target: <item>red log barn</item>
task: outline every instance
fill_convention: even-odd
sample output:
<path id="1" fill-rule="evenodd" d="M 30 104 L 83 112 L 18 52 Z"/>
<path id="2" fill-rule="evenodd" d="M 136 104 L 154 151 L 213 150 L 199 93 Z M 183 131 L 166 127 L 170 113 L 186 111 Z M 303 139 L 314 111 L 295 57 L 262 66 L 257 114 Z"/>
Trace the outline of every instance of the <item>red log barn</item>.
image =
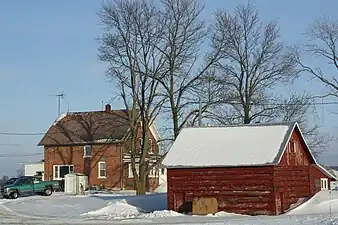
<path id="1" fill-rule="evenodd" d="M 329 189 L 330 181 L 336 180 L 335 176 L 318 164 L 305 141 L 297 122 L 292 123 L 243 125 L 219 127 L 195 127 L 182 129 L 163 162 L 167 169 L 168 209 L 180 212 L 191 212 L 193 200 L 210 197 L 217 200 L 217 211 L 222 211 L 252 215 L 276 215 L 284 213 L 292 204 L 310 197 L 321 190 Z"/>

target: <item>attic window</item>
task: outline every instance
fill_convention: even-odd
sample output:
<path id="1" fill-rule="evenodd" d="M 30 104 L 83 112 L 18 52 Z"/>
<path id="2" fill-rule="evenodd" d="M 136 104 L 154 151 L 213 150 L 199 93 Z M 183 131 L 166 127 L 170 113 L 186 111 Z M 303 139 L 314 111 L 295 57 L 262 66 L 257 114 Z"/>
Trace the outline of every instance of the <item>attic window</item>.
<path id="1" fill-rule="evenodd" d="M 92 156 L 92 146 L 88 145 L 85 145 L 84 148 L 84 157 L 83 155 L 84 158 L 88 158 Z"/>
<path id="2" fill-rule="evenodd" d="M 291 153 L 295 153 L 296 151 L 296 142 L 294 141 L 290 141 L 289 146 L 289 152 Z"/>

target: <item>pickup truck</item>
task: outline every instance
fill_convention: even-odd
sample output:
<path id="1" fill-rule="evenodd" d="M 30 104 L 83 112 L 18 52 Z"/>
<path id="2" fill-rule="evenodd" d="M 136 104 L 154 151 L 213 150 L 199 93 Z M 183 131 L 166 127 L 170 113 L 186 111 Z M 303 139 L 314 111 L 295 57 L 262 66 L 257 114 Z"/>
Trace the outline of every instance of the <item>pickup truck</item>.
<path id="1" fill-rule="evenodd" d="M 12 184 L 1 187 L 0 194 L 5 198 L 10 198 L 15 199 L 19 197 L 20 196 L 24 196 L 37 194 L 42 195 L 49 196 L 53 193 L 52 192 L 59 189 L 59 183 L 56 181 L 41 181 L 37 178 L 32 176 L 23 176 L 18 179 L 13 183 Z"/>

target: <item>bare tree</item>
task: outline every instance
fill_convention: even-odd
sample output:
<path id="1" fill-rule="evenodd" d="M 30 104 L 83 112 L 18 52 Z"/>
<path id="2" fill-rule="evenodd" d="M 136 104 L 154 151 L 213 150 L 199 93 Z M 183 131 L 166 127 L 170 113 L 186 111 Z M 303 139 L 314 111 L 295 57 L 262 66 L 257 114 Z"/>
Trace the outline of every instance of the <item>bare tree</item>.
<path id="1" fill-rule="evenodd" d="M 50 149 L 45 153 L 49 158 L 48 154 L 57 154 L 57 158 L 61 159 L 62 165 L 73 165 L 75 160 L 79 154 L 83 155 L 83 168 L 79 171 L 75 170 L 74 172 L 78 172 L 86 174 L 90 183 L 93 169 L 98 167 L 99 162 L 107 160 L 111 162 L 116 161 L 116 156 L 105 150 L 109 149 L 112 145 L 120 146 L 124 142 L 123 135 L 128 131 L 128 122 L 126 112 L 119 110 L 112 110 L 106 107 L 105 111 L 83 112 L 73 112 L 64 114 L 57 119 L 41 140 L 39 144 L 49 148 L 53 148 L 52 152 Z M 107 170 L 107 176 L 124 178 L 121 175 L 121 167 Z M 116 179 L 109 179 L 110 184 L 103 180 L 106 186 L 113 187 L 121 185 L 120 180 Z M 47 174 L 48 169 L 45 174 L 49 180 L 53 178 L 53 172 Z M 88 151 L 83 150 L 85 145 L 91 146 Z M 58 175 L 63 179 L 64 173 Z"/>
<path id="2" fill-rule="evenodd" d="M 327 146 L 329 142 L 333 140 L 333 137 L 326 133 L 323 133 L 320 129 L 315 123 L 310 122 L 314 120 L 309 118 L 310 115 L 316 115 L 316 109 L 314 99 L 315 99 L 311 94 L 305 93 L 302 94 L 292 93 L 289 99 L 284 100 L 278 108 L 276 116 L 275 121 L 297 121 L 308 144 L 313 154 L 318 157 L 325 151 Z"/>
<path id="3" fill-rule="evenodd" d="M 21 177 L 25 175 L 25 172 L 23 168 L 20 168 L 16 170 L 17 176 L 17 177 Z"/>
<path id="4" fill-rule="evenodd" d="M 280 97 L 273 90 L 281 84 L 287 85 L 297 77 L 297 66 L 295 52 L 290 49 L 280 40 L 279 29 L 275 22 L 263 23 L 260 19 L 257 11 L 251 4 L 238 6 L 233 15 L 223 10 L 219 10 L 216 14 L 216 21 L 215 30 L 212 41 L 212 45 L 214 49 L 219 49 L 219 46 L 223 44 L 223 40 L 226 40 L 225 46 L 221 50 L 221 59 L 214 66 L 215 72 L 211 79 L 218 85 L 222 84 L 223 89 L 226 93 L 220 93 L 219 102 L 223 102 L 222 109 L 227 112 L 227 120 L 233 123 L 242 123 L 247 124 L 253 121 L 270 121 L 274 120 L 277 107 L 273 103 L 280 103 Z"/>
<path id="5" fill-rule="evenodd" d="M 327 19 L 322 19 L 316 21 L 309 29 L 308 35 L 311 39 L 312 44 L 307 44 L 305 47 L 306 52 L 311 54 L 316 57 L 319 57 L 325 60 L 337 70 L 335 74 L 324 74 L 320 68 L 314 68 L 305 64 L 299 60 L 299 62 L 303 69 L 303 71 L 309 72 L 311 74 L 317 79 L 323 83 L 329 90 L 327 94 L 323 97 L 333 96 L 334 97 L 338 97 L 338 59 L 338 22 L 331 21 Z"/>
<path id="6" fill-rule="evenodd" d="M 164 56 L 166 71 L 158 78 L 161 85 L 161 89 L 167 101 L 164 107 L 164 112 L 169 114 L 169 123 L 173 124 L 170 129 L 174 140 L 178 135 L 180 130 L 190 121 L 195 120 L 199 112 L 199 106 L 201 94 L 202 78 L 213 64 L 217 61 L 221 47 L 223 44 L 220 40 L 220 45 L 218 49 L 206 54 L 204 58 L 200 56 L 203 55 L 201 51 L 209 36 L 208 34 L 210 30 L 206 27 L 205 23 L 201 18 L 201 14 L 204 7 L 198 0 L 161 0 L 163 8 L 161 12 L 163 24 L 163 33 L 161 45 L 158 48 Z M 207 109 L 211 102 L 203 101 L 203 110 Z"/>
<path id="7" fill-rule="evenodd" d="M 146 191 L 146 179 L 149 172 L 153 165 L 158 162 L 152 163 L 148 153 L 149 148 L 148 144 L 149 127 L 151 126 L 158 114 L 164 101 L 163 97 L 158 90 L 159 81 L 158 77 L 164 72 L 164 60 L 160 51 L 162 34 L 162 23 L 164 22 L 154 4 L 147 1 L 131 1 L 117 0 L 115 1 L 109 1 L 103 5 L 100 14 L 101 20 L 105 27 L 105 31 L 100 39 L 99 55 L 101 60 L 109 63 L 109 70 L 107 74 L 118 87 L 120 91 L 120 95 L 128 112 L 129 127 L 130 133 L 129 139 L 130 143 L 128 151 L 130 155 L 132 168 L 137 194 L 144 194 Z M 139 149 L 137 146 L 138 129 L 141 125 L 142 131 L 142 136 L 143 142 Z M 135 170 L 138 163 L 139 171 Z"/>

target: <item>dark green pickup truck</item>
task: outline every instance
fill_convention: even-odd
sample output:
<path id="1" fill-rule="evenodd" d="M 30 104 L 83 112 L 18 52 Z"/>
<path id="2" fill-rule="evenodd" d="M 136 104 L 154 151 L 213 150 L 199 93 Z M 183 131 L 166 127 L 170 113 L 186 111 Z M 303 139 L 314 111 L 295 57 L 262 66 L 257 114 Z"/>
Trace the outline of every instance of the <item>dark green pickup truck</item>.
<path id="1" fill-rule="evenodd" d="M 52 192 L 59 189 L 59 183 L 56 181 L 40 181 L 38 178 L 30 176 L 23 176 L 18 179 L 13 183 L 9 185 L 1 187 L 1 191 L 0 189 L 1 195 L 5 198 L 11 198 L 15 199 L 19 197 L 20 196 L 24 196 L 37 194 L 42 195 L 49 196 L 53 193 Z"/>

